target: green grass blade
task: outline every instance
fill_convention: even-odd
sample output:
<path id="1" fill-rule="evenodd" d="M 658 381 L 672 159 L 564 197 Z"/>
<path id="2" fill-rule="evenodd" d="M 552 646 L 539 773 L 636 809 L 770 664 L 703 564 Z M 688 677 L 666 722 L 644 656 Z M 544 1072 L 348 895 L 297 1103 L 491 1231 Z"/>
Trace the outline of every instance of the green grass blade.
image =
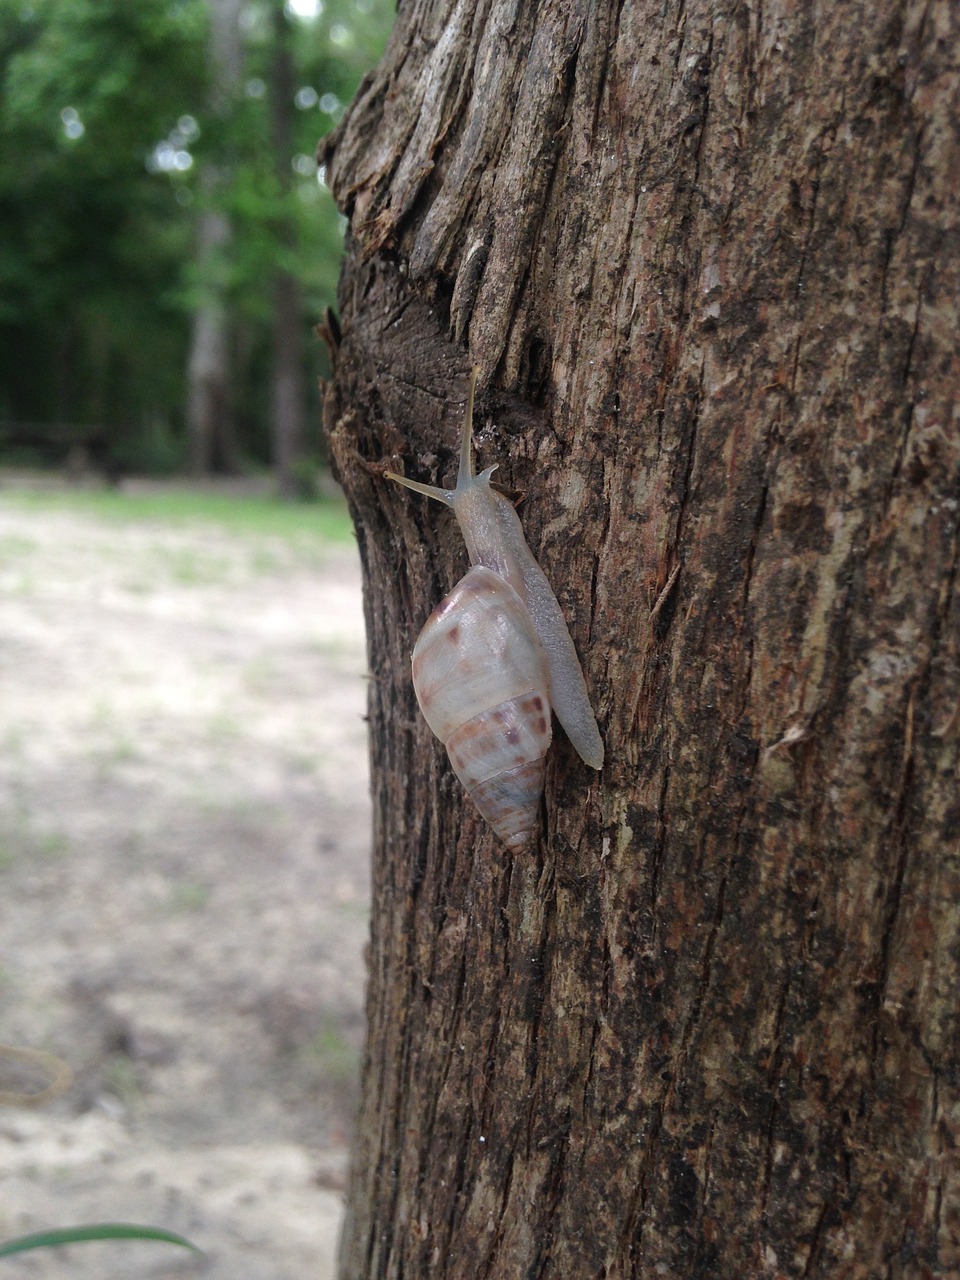
<path id="1" fill-rule="evenodd" d="M 94 1240 L 130 1239 L 165 1242 L 186 1248 L 198 1254 L 203 1252 L 188 1240 L 170 1231 L 133 1224 L 103 1223 L 47 1230 L 19 1237 L 0 1244 L 0 1258 L 28 1250 Z"/>

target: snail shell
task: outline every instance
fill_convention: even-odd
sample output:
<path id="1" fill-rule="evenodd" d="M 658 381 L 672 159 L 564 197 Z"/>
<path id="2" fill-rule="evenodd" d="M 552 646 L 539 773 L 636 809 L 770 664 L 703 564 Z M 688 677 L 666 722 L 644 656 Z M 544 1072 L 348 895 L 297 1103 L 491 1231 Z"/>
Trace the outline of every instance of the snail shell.
<path id="1" fill-rule="evenodd" d="M 455 773 L 482 814 L 509 849 L 520 850 L 532 841 L 544 781 L 545 757 L 551 741 L 549 676 L 544 652 L 527 609 L 509 583 L 484 566 L 473 566 L 429 617 L 411 654 L 413 681 L 421 711 L 431 730 L 444 744 Z"/>
<path id="2" fill-rule="evenodd" d="M 576 651 L 554 593 L 527 545 L 516 511 L 489 483 L 494 466 L 474 475 L 471 444 L 476 368 L 471 375 L 456 488 L 448 491 L 387 472 L 387 477 L 452 507 L 464 536 L 472 567 L 426 621 L 412 655 L 414 688 L 425 720 L 446 748 L 454 770 L 487 820 L 510 850 L 520 850 L 533 841 L 551 734 L 550 714 L 553 709 L 584 763 L 601 769 L 604 751 Z"/>

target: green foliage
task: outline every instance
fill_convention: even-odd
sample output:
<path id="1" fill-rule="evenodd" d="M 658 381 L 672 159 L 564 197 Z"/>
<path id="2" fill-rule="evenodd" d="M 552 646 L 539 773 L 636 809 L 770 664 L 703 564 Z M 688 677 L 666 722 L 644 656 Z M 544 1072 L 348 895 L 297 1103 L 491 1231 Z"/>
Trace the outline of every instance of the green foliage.
<path id="1" fill-rule="evenodd" d="M 131 1224 L 103 1223 L 47 1230 L 23 1236 L 0 1243 L 0 1258 L 31 1250 L 90 1241 L 117 1240 L 122 1239 L 160 1242 L 173 1244 L 199 1254 L 203 1251 L 183 1237 L 167 1230 Z"/>
<path id="2" fill-rule="evenodd" d="M 289 4 L 285 23 L 275 23 L 276 0 L 244 6 L 244 65 L 240 94 L 221 111 L 210 110 L 207 45 L 210 12 L 202 0 L 0 0 L 0 455 L 23 461 L 60 460 L 78 439 L 88 444 L 95 460 L 123 468 L 167 472 L 179 466 L 184 456 L 185 368 L 191 311 L 212 283 L 224 288 L 234 331 L 237 401 L 244 405 L 242 445 L 250 458 L 267 458 L 264 385 L 269 364 L 272 279 L 279 266 L 298 277 L 304 298 L 304 340 L 309 352 L 309 327 L 334 300 L 341 244 L 338 214 L 312 163 L 318 139 L 334 125 L 362 74 L 380 55 L 392 18 L 391 0 L 325 0 L 313 18 L 295 16 L 311 7 L 303 0 Z M 278 28 L 288 43 L 296 73 L 295 144 L 293 155 L 277 156 L 271 138 L 270 97 Z M 200 272 L 194 262 L 197 214 L 212 201 L 229 217 L 234 231 L 225 254 Z M 213 166 L 222 179 L 212 189 L 200 179 Z"/>
<path id="3" fill-rule="evenodd" d="M 203 92 L 200 3 L 184 6 L 178 18 L 164 5 L 126 5 L 107 0 L 49 0 L 29 7 L 4 0 L 0 9 L 0 300 L 0 418 L 99 424 L 125 416 L 140 419 L 146 408 L 137 391 L 145 387 L 154 403 L 175 402 L 183 359 L 182 317 L 171 308 L 170 287 L 178 260 L 189 254 L 189 227 L 174 236 L 166 220 L 168 196 L 145 170 L 143 139 L 154 135 L 171 108 L 163 69 L 177 65 L 180 80 L 194 96 Z"/>

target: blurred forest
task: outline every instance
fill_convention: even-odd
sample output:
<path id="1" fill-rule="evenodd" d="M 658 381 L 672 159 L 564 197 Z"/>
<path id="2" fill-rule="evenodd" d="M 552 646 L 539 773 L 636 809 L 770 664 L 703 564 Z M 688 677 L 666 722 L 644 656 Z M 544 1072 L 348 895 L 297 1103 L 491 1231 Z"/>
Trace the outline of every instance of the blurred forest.
<path id="1" fill-rule="evenodd" d="M 311 331 L 335 296 L 342 235 L 339 215 L 313 159 L 318 139 L 334 126 L 361 76 L 380 56 L 394 18 L 391 0 L 77 0 L 0 0 L 0 464 L 93 468 L 109 475 L 232 472 L 273 467 L 285 494 L 309 491 L 319 458 L 317 386 L 325 354 Z"/>

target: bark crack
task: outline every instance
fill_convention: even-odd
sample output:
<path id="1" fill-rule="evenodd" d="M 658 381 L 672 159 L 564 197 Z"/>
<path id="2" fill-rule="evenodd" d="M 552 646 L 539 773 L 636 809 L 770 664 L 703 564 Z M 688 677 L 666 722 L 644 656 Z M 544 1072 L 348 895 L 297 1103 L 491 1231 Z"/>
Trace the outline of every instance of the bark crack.
<path id="1" fill-rule="evenodd" d="M 660 1100 L 653 1104 L 647 1143 L 641 1159 L 636 1186 L 629 1199 L 624 1216 L 624 1227 L 618 1238 L 618 1255 L 629 1257 L 634 1264 L 630 1275 L 639 1277 L 645 1224 L 645 1214 L 650 1192 L 650 1183 L 657 1165 L 656 1155 L 659 1147 L 664 1115 L 664 1101 Z"/>
<path id="2" fill-rule="evenodd" d="M 657 804 L 657 826 L 650 871 L 650 903 L 653 922 L 652 935 L 652 945 L 658 945 L 660 929 L 658 905 L 660 879 L 665 853 L 667 828 L 666 824 L 667 800 L 671 772 L 669 762 L 664 764 Z"/>
<path id="3" fill-rule="evenodd" d="M 816 152 L 813 159 L 812 174 L 810 178 L 811 196 L 804 237 L 801 246 L 796 282 L 794 289 L 796 298 L 800 299 L 803 295 L 805 273 L 811 245 L 813 241 L 820 190 L 822 172 L 826 159 L 825 143 L 828 138 L 832 142 L 836 134 L 836 124 L 832 124 L 822 131 L 816 139 Z"/>
<path id="4" fill-rule="evenodd" d="M 781 987 L 775 1018 L 770 1066 L 767 1075 L 767 1082 L 771 1100 L 765 1134 L 765 1156 L 762 1183 L 759 1201 L 759 1211 L 762 1221 L 766 1216 L 772 1182 L 776 1142 L 776 1128 L 780 1110 L 778 1090 L 783 1066 L 783 1045 L 782 1040 L 786 1006 L 792 983 L 789 978 Z"/>
<path id="5" fill-rule="evenodd" d="M 837 1197 L 835 1182 L 831 1193 L 823 1203 L 818 1214 L 801 1276 L 806 1278 L 812 1275 L 819 1261 L 826 1235 L 828 1225 L 832 1220 L 836 1211 Z"/>
<path id="6" fill-rule="evenodd" d="M 878 318 L 881 323 L 888 310 L 888 278 L 895 245 L 902 236 L 906 227 L 915 192 L 920 163 L 923 140 L 923 129 L 921 125 L 916 134 L 912 146 L 912 165 L 905 178 L 904 193 L 897 222 L 884 236 L 884 254 L 881 266 L 880 291 L 880 304 Z M 904 368 L 909 368 L 909 355 Z"/>

